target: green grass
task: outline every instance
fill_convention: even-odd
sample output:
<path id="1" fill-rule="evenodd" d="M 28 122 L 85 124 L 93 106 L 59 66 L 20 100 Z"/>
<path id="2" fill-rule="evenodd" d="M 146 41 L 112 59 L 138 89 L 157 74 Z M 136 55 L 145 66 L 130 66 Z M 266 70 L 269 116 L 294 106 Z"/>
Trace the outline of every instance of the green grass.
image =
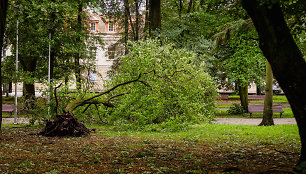
<path id="1" fill-rule="evenodd" d="M 285 95 L 273 95 L 273 102 L 276 103 L 288 103 L 288 101 Z M 239 100 L 239 95 L 231 95 L 230 94 L 229 99 L 235 100 Z M 250 100 L 252 101 L 248 101 L 251 103 L 263 103 L 264 100 Z"/>
<path id="2" fill-rule="evenodd" d="M 276 144 L 288 143 L 299 144 L 300 140 L 297 125 L 279 125 L 267 127 L 260 126 L 246 125 L 195 125 L 186 131 L 176 132 L 148 132 L 126 131 L 113 131 L 112 127 L 98 126 L 90 126 L 96 128 L 98 133 L 104 136 L 125 136 L 133 138 L 163 139 L 183 140 L 194 141 L 204 141 L 213 143 L 217 143 L 221 145 L 228 143 L 234 144 L 239 143 L 271 144 L 278 143 Z"/>
<path id="3" fill-rule="evenodd" d="M 228 108 L 234 105 L 226 104 L 217 104 L 217 108 Z"/>
<path id="4" fill-rule="evenodd" d="M 249 118 L 251 114 L 247 113 L 236 115 L 229 115 L 228 113 L 228 109 L 217 109 L 216 112 L 216 117 L 227 118 Z M 283 118 L 294 118 L 293 112 L 292 112 L 291 108 L 283 108 L 284 112 L 282 115 Z M 252 116 L 254 118 L 262 118 L 263 114 L 261 113 L 253 113 Z M 280 118 L 280 113 L 274 113 L 274 118 Z"/>
<path id="5" fill-rule="evenodd" d="M 12 124 L 2 124 L 2 127 L 14 128 L 18 128 L 21 127 L 19 128 L 26 127 L 43 127 L 41 125 L 37 125 L 23 124 L 16 124 L 18 125 Z"/>
<path id="6" fill-rule="evenodd" d="M 280 103 L 288 103 L 288 101 L 285 95 L 274 95 L 273 98 L 273 102 Z"/>

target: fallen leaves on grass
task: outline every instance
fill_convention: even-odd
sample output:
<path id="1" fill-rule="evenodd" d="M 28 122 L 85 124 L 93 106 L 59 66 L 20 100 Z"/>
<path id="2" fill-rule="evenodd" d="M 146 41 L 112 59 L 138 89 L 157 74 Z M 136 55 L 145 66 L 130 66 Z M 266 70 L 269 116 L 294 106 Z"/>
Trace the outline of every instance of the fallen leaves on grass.
<path id="1" fill-rule="evenodd" d="M 0 173 L 220 173 L 224 172 L 233 173 L 263 173 L 271 171 L 278 173 L 290 173 L 299 158 L 298 154 L 287 147 L 274 144 L 235 144 L 218 142 L 196 141 L 185 139 L 180 140 L 123 136 L 105 136 L 94 133 L 87 137 L 60 138 L 56 137 L 46 137 L 34 134 L 40 131 L 38 128 L 4 128 L 2 140 L 0 142 Z"/>

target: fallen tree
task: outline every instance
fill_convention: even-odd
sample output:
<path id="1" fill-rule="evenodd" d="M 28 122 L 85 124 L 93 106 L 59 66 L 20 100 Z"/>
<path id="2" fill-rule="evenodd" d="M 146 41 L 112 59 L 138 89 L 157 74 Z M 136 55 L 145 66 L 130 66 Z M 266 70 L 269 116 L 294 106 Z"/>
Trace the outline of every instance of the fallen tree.
<path id="1" fill-rule="evenodd" d="M 56 104 L 55 110 L 56 114 L 56 119 L 52 121 L 47 121 L 45 127 L 39 134 L 44 136 L 48 136 L 52 137 L 57 136 L 85 136 L 89 135 L 91 131 L 85 125 L 78 121 L 78 119 L 72 114 L 75 109 L 81 106 L 88 105 L 83 112 L 85 112 L 91 105 L 95 105 L 98 111 L 97 105 L 101 104 L 107 107 L 114 107 L 112 100 L 118 97 L 129 93 L 127 92 L 115 95 L 102 99 L 98 97 L 104 96 L 108 94 L 116 89 L 121 86 L 127 85 L 131 83 L 139 82 L 147 86 L 149 86 L 148 84 L 140 79 L 142 75 L 148 73 L 141 73 L 136 79 L 124 82 L 114 86 L 114 87 L 110 88 L 99 94 L 92 97 L 79 99 L 74 100 L 67 105 L 63 111 L 63 114 L 58 114 L 58 100 L 56 95 L 56 91 L 61 85 L 55 88 L 54 92 L 55 96 Z"/>

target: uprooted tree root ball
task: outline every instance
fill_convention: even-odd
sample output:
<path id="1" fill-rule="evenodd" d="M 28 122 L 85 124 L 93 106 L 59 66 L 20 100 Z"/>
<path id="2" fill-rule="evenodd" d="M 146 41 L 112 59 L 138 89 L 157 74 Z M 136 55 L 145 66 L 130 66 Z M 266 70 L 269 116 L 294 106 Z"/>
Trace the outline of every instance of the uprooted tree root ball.
<path id="1" fill-rule="evenodd" d="M 40 135 L 52 137 L 59 136 L 59 137 L 66 136 L 74 136 L 72 137 L 81 136 L 86 136 L 90 134 L 90 130 L 87 128 L 80 122 L 77 119 L 74 115 L 67 113 L 65 114 L 57 115 L 57 118 L 53 121 L 49 121 L 47 122 L 45 127 L 44 130 L 39 133 Z"/>

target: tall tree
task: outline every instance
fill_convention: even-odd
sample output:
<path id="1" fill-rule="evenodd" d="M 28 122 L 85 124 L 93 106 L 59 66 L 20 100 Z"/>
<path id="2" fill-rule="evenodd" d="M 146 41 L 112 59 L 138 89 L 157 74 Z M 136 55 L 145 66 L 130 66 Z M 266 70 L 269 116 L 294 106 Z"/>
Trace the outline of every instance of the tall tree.
<path id="1" fill-rule="evenodd" d="M 81 54 L 78 50 L 75 55 L 75 60 L 74 58 L 75 66 L 75 73 L 76 83 L 77 89 L 81 89 L 81 69 L 80 64 Z M 77 31 L 79 34 L 82 30 L 82 25 L 83 21 L 82 20 L 83 6 L 82 2 L 79 2 L 78 6 L 78 10 L 77 25 Z M 76 40 L 77 42 L 77 44 L 81 44 L 81 36 L 77 36 Z"/>
<path id="2" fill-rule="evenodd" d="M 124 38 L 125 52 L 125 56 L 128 52 L 127 43 L 128 43 L 129 29 L 129 9 L 128 0 L 124 0 Z"/>
<path id="3" fill-rule="evenodd" d="M 159 37 L 160 32 L 161 28 L 161 1 L 159 0 L 149 0 L 149 35 L 151 36 L 155 36 Z"/>
<path id="4" fill-rule="evenodd" d="M 261 123 L 258 125 L 263 126 L 269 126 L 274 125 L 273 116 L 273 112 L 272 108 L 273 104 L 273 90 L 272 86 L 273 82 L 273 73 L 270 65 L 268 61 L 266 59 L 266 77 L 265 82 L 266 84 L 265 89 L 264 106 L 263 119 Z"/>
<path id="5" fill-rule="evenodd" d="M 242 4 L 252 19 L 259 35 L 259 45 L 264 55 L 271 65 L 275 77 L 278 82 L 285 93 L 290 104 L 298 125 L 300 137 L 301 137 L 301 154 L 299 162 L 295 169 L 300 172 L 306 172 L 306 103 L 306 92 L 305 94 L 306 85 L 305 81 L 306 77 L 306 63 L 301 52 L 295 42 L 288 27 L 281 9 L 279 1 L 274 1 L 270 0 L 266 1 L 254 0 L 243 0 Z M 303 1 L 295 1 L 301 3 L 300 5 L 305 7 L 305 2 Z"/>
<path id="6" fill-rule="evenodd" d="M 139 1 L 141 0 L 134 0 L 135 4 L 135 15 L 136 13 L 135 19 L 136 17 L 135 26 L 135 39 L 133 40 L 137 41 L 139 38 L 139 30 L 140 26 L 139 24 L 140 20 L 139 22 L 140 18 L 139 7 L 140 7 L 140 3 Z"/>
<path id="7" fill-rule="evenodd" d="M 3 46 L 5 26 L 6 22 L 6 17 L 8 5 L 8 0 L 1 0 L 0 5 L 0 53 L 3 53 L 2 52 Z M 0 102 L 0 137 L 2 133 L 1 129 L 2 121 L 2 79 L 1 66 L 1 62 L 3 61 L 0 61 L 0 95 L 1 93 Z M 1 55 L 3 54 L 0 54 Z"/>
<path id="8" fill-rule="evenodd" d="M 30 98 L 34 96 L 35 92 L 34 82 L 46 82 L 47 71 L 48 67 L 48 46 L 51 41 L 51 75 L 55 80 L 62 79 L 62 77 L 69 77 L 76 69 L 78 73 L 82 69 L 92 70 L 92 67 L 90 63 L 83 64 L 77 63 L 81 60 L 88 60 L 93 58 L 90 53 L 96 49 L 92 49 L 96 46 L 97 41 L 101 44 L 102 40 L 99 36 L 90 34 L 87 23 L 85 22 L 89 17 L 84 10 L 79 10 L 79 4 L 82 2 L 71 2 L 68 0 L 61 0 L 43 1 L 32 0 L 30 1 L 21 0 L 19 1 L 12 1 L 11 4 L 16 5 L 16 2 L 21 7 L 17 12 L 15 8 L 9 8 L 7 29 L 6 34 L 11 45 L 14 51 L 16 41 L 15 37 L 16 21 L 16 13 L 19 12 L 20 35 L 19 50 L 20 63 L 22 68 L 20 76 L 24 83 L 25 91 L 24 95 Z M 91 1 L 82 1 L 83 6 L 87 6 Z M 6 62 L 10 62 L 14 55 L 12 56 L 7 56 Z M 52 37 L 50 42 L 49 36 L 50 32 Z M 76 76 L 79 82 L 80 76 Z M 77 61 L 73 61 L 76 57 Z M 14 72 L 9 73 L 14 75 Z"/>
<path id="9" fill-rule="evenodd" d="M 258 43 L 258 37 L 254 26 L 250 19 L 244 20 L 240 19 L 240 20 L 232 22 L 226 24 L 224 28 L 220 32 L 215 35 L 216 41 L 219 48 L 217 55 L 222 58 L 216 62 L 223 64 L 225 66 L 216 65 L 216 67 L 222 67 L 221 72 L 224 72 L 226 78 L 231 82 L 235 82 L 238 87 L 241 104 L 245 111 L 248 112 L 248 86 L 250 82 L 259 82 L 263 76 L 264 62 L 264 58 L 259 48 L 257 47 Z"/>

